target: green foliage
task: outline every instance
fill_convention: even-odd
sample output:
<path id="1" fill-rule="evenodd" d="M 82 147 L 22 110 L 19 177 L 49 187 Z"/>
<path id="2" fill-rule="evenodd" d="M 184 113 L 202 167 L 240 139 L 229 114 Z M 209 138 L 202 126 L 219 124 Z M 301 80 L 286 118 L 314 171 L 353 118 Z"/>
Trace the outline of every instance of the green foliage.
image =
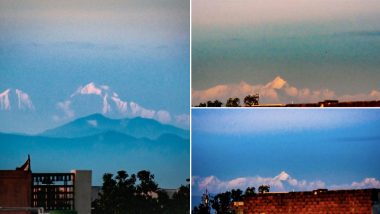
<path id="1" fill-rule="evenodd" d="M 136 174 L 129 175 L 126 171 L 118 171 L 116 176 L 108 173 L 104 174 L 103 179 L 103 185 L 101 189 L 100 197 L 93 202 L 93 207 L 92 214 L 143 214 L 147 213 L 167 214 L 172 213 L 176 214 L 189 213 L 189 201 L 190 197 L 189 195 L 190 189 L 189 185 L 180 187 L 176 193 L 174 194 L 172 199 L 170 199 L 166 192 L 158 188 L 158 184 L 154 180 L 154 175 L 143 169 Z"/>

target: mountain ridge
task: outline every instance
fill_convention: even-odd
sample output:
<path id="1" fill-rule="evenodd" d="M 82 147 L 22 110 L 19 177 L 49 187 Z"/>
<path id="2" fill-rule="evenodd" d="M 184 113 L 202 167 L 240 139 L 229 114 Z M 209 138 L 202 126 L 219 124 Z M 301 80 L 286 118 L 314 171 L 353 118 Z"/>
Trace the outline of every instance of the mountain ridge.
<path id="1" fill-rule="evenodd" d="M 180 137 L 185 139 L 189 139 L 189 131 L 184 129 L 179 128 L 171 125 L 163 124 L 155 120 L 140 117 L 130 118 L 115 119 L 109 118 L 100 113 L 96 113 L 79 118 L 62 125 L 55 128 L 49 129 L 36 135 L 38 136 L 75 138 L 89 136 L 106 132 L 107 131 L 113 131 L 129 135 L 136 138 L 140 138 L 145 137 L 151 139 L 155 139 L 159 138 L 162 134 L 174 134 Z"/>
<path id="2" fill-rule="evenodd" d="M 33 170 L 40 171 L 53 171 L 51 172 L 64 171 L 74 168 L 91 169 L 96 182 L 100 184 L 103 174 L 107 172 L 111 173 L 123 169 L 134 171 L 145 169 L 152 171 L 159 178 L 168 185 L 173 187 L 178 186 L 180 182 L 189 177 L 190 144 L 188 139 L 182 138 L 174 134 L 164 134 L 156 139 L 151 139 L 144 137 L 138 138 L 114 131 L 105 131 L 105 132 L 83 137 L 73 138 L 62 138 L 34 135 L 24 135 L 0 133 L 0 148 L 5 155 L 0 158 L 1 164 L 9 160 L 9 154 L 23 157 L 29 154 L 33 157 L 34 166 Z M 39 167 L 44 163 L 44 168 Z M 94 165 L 94 160 L 98 161 Z M 168 176 L 173 174 L 177 176 Z"/>

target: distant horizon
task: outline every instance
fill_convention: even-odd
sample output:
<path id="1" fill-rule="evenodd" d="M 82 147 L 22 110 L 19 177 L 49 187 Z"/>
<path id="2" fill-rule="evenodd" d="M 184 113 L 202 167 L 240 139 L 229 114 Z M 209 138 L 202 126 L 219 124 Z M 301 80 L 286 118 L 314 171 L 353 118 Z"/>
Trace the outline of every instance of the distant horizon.
<path id="1" fill-rule="evenodd" d="M 220 100 L 224 105 L 229 98 L 239 98 L 241 103 L 244 99 L 245 96 L 249 95 L 260 94 L 260 104 L 280 104 L 303 103 L 314 103 L 326 100 L 338 100 L 342 102 L 373 101 L 380 100 L 380 90 L 374 90 L 359 94 L 351 95 L 348 94 L 344 95 L 337 95 L 335 92 L 328 89 L 318 90 L 313 91 L 307 88 L 301 89 L 296 86 L 291 85 L 284 79 L 280 76 L 276 76 L 272 81 L 264 84 L 252 85 L 243 80 L 238 83 L 224 84 L 215 85 L 209 88 L 202 90 L 192 90 L 192 106 L 209 101 Z"/>

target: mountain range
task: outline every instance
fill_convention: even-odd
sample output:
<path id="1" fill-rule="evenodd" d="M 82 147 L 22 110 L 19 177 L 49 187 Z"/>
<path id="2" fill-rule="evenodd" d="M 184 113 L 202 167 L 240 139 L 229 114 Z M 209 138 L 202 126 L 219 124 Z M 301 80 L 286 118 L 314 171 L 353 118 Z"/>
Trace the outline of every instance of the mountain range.
<path id="1" fill-rule="evenodd" d="M 23 91 L 19 89 L 13 89 L 9 88 L 0 93 L 0 110 L 10 110 L 14 107 L 16 109 L 23 109 L 21 110 L 29 109 L 33 110 L 34 108 L 33 104 L 28 94 Z"/>
<path id="2" fill-rule="evenodd" d="M 61 126 L 48 130 L 36 135 L 12 134 L 0 133 L 0 148 L 3 154 L 0 158 L 1 165 L 10 165 L 14 160 L 10 157 L 18 157 L 23 158 L 30 154 L 33 161 L 32 170 L 57 172 L 75 169 L 93 169 L 93 184 L 100 185 L 102 176 L 106 172 L 115 173 L 121 169 L 134 172 L 144 169 L 149 170 L 156 175 L 156 179 L 161 186 L 175 188 L 184 183 L 185 179 L 189 178 L 189 168 L 190 154 L 189 131 L 160 123 L 155 120 L 142 118 L 111 119 L 99 114 L 93 114 L 73 121 Z"/>
<path id="3" fill-rule="evenodd" d="M 127 135 L 137 138 L 141 138 L 145 137 L 151 139 L 155 139 L 165 134 L 171 134 L 176 135 L 182 138 L 189 139 L 189 131 L 175 127 L 170 125 L 162 124 L 155 120 L 138 117 L 134 118 L 116 119 L 111 119 L 106 117 L 101 114 L 93 114 L 91 115 L 77 119 L 62 126 L 44 131 L 38 135 L 49 137 L 60 137 L 71 138 L 84 137 L 88 136 L 101 134 L 109 131 L 116 132 Z"/>

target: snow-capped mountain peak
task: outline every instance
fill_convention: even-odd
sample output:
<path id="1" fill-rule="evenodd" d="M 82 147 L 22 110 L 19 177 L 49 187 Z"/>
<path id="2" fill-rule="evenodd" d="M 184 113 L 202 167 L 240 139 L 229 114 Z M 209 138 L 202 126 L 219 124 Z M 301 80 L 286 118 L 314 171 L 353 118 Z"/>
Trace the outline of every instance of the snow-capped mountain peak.
<path id="1" fill-rule="evenodd" d="M 78 88 L 70 97 L 71 99 L 75 99 L 75 97 L 87 95 L 91 95 L 100 96 L 98 97 L 102 99 L 103 106 L 102 104 L 102 114 L 106 114 L 112 111 L 111 101 L 114 105 L 114 108 L 123 114 L 127 112 L 128 107 L 127 109 L 128 104 L 127 102 L 122 100 L 116 92 L 112 91 L 110 87 L 107 85 L 102 85 L 98 86 L 93 82 L 91 82 L 83 86 L 78 87 Z"/>
<path id="2" fill-rule="evenodd" d="M 1 93 L 0 94 L 0 109 L 3 110 L 10 110 L 11 106 L 10 104 L 9 95 L 10 89 L 7 89 Z"/>
<path id="3" fill-rule="evenodd" d="M 15 89 L 15 90 L 9 88 L 0 93 L 0 110 L 4 110 L 7 111 L 12 109 L 12 106 L 16 106 L 15 110 L 16 109 L 23 110 L 28 109 L 33 110 L 34 106 L 30 97 L 27 93 L 19 89 Z"/>
<path id="4" fill-rule="evenodd" d="M 98 85 L 93 82 L 91 82 L 83 86 L 78 87 L 76 91 L 66 100 L 58 103 L 56 107 L 63 111 L 64 116 L 55 116 L 56 120 L 63 120 L 71 118 L 75 116 L 76 108 L 76 104 L 78 108 L 79 103 L 84 104 L 92 109 L 93 113 L 100 112 L 105 115 L 110 115 L 114 117 L 123 117 L 127 116 L 136 117 L 140 117 L 152 119 L 155 119 L 163 123 L 168 123 L 171 121 L 171 117 L 170 113 L 164 110 L 154 110 L 145 108 L 137 103 L 133 101 L 126 101 L 116 92 L 108 85 Z"/>

